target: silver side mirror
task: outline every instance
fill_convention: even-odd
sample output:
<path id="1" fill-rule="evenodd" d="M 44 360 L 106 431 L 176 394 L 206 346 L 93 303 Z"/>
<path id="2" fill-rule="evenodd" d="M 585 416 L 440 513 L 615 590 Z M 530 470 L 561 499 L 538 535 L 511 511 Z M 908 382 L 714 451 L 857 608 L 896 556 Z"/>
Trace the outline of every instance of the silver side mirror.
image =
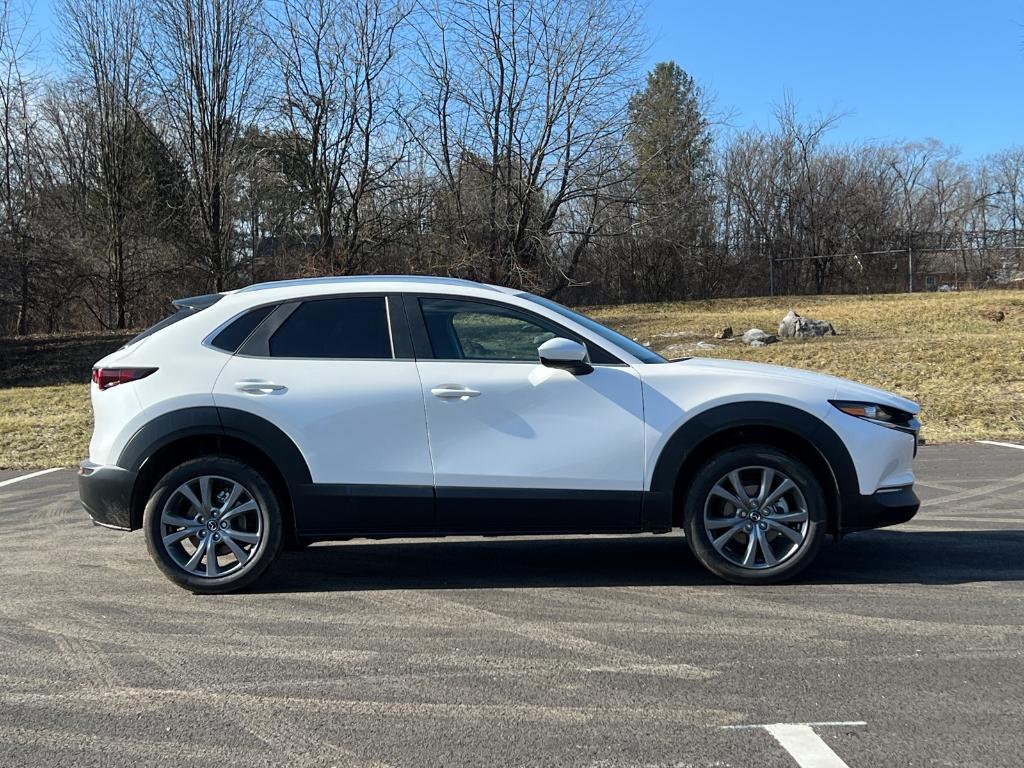
<path id="1" fill-rule="evenodd" d="M 584 375 L 594 371 L 589 362 L 587 349 L 584 344 L 564 338 L 555 337 L 546 341 L 537 348 L 541 365 L 566 370 L 575 375 Z"/>

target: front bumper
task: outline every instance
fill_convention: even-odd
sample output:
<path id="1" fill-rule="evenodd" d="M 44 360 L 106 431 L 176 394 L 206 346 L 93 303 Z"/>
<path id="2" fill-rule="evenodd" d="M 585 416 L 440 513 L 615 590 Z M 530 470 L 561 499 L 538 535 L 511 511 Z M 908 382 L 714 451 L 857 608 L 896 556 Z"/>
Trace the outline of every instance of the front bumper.
<path id="1" fill-rule="evenodd" d="M 901 524 L 913 518 L 920 506 L 920 501 L 911 485 L 882 490 L 873 494 L 859 497 L 843 505 L 841 520 L 841 532 L 846 533 Z"/>
<path id="2" fill-rule="evenodd" d="M 131 497 L 137 474 L 117 466 L 98 465 L 84 460 L 80 465 L 78 476 L 78 485 L 81 503 L 96 524 L 107 527 L 124 530 L 132 530 L 131 511 Z"/>

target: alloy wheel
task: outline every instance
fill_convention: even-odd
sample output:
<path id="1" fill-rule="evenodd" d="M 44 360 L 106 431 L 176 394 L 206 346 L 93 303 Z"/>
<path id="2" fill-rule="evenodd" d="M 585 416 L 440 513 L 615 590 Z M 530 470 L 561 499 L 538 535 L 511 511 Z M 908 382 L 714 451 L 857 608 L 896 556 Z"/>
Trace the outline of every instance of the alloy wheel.
<path id="1" fill-rule="evenodd" d="M 730 471 L 716 482 L 705 500 L 703 518 L 705 531 L 713 548 L 732 564 L 743 568 L 763 570 L 775 567 L 792 558 L 807 541 L 811 518 L 803 493 L 791 478 L 779 470 L 762 466 L 748 466 Z"/>
<path id="2" fill-rule="evenodd" d="M 239 572 L 250 562 L 262 544 L 267 527 L 266 514 L 250 491 L 239 482 L 221 476 L 203 475 L 182 483 L 168 497 L 160 516 L 160 537 L 164 548 L 180 569 L 193 576 L 205 578 L 218 578 Z"/>

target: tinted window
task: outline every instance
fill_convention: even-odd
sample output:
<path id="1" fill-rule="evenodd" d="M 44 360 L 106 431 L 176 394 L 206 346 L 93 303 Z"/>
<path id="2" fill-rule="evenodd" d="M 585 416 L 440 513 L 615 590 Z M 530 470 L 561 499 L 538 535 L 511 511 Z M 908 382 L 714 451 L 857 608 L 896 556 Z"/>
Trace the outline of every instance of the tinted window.
<path id="1" fill-rule="evenodd" d="M 434 357 L 441 359 L 496 360 L 511 361 L 538 361 L 537 348 L 546 341 L 557 336 L 567 336 L 563 330 L 538 318 L 511 308 L 471 301 L 423 298 L 420 302 Z"/>
<path id="2" fill-rule="evenodd" d="M 156 333 L 161 330 L 194 314 L 201 310 L 190 308 L 183 308 L 168 316 L 148 328 L 128 341 L 122 348 L 130 346 Z"/>
<path id="3" fill-rule="evenodd" d="M 213 305 L 223 298 L 223 294 L 209 294 L 174 300 L 172 303 L 177 309 L 173 314 L 161 320 L 128 341 L 122 348 L 126 348 L 188 317 Z"/>
<path id="4" fill-rule="evenodd" d="M 392 358 L 392 352 L 385 297 L 352 297 L 306 301 L 297 308 L 271 338 L 269 343 L 271 356 L 307 358 Z"/>
<path id="5" fill-rule="evenodd" d="M 274 305 L 254 309 L 237 318 L 217 334 L 211 343 L 215 347 L 232 353 L 236 352 L 241 345 L 264 319 L 268 316 L 275 307 Z"/>

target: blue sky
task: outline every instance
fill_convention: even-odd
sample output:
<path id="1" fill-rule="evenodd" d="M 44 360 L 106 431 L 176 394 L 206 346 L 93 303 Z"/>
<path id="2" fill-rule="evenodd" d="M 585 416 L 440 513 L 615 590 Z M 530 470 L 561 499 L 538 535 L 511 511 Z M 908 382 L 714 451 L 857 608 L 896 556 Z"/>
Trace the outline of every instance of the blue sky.
<path id="1" fill-rule="evenodd" d="M 732 128 L 771 125 L 774 108 L 789 91 L 804 115 L 836 111 L 845 115 L 829 135 L 832 142 L 924 140 L 933 137 L 959 147 L 966 160 L 1024 143 L 1024 0 L 888 0 L 846 0 L 648 0 L 647 25 L 653 37 L 648 64 L 673 59 L 715 97 L 717 111 L 729 116 Z M 22 0 L 30 6 L 41 58 L 53 67 L 53 0 Z"/>
<path id="2" fill-rule="evenodd" d="M 846 114 L 829 136 L 833 142 L 921 140 L 932 136 L 959 147 L 967 160 L 1024 142 L 1024 0 L 961 0 L 905 0 L 841 2 L 834 0 L 718 1 L 650 0 L 647 17 L 654 39 L 649 62 L 674 60 L 715 97 L 717 109 L 732 114 L 731 124 L 737 128 L 771 125 L 774 107 L 789 91 L 803 114 L 838 111 Z"/>

